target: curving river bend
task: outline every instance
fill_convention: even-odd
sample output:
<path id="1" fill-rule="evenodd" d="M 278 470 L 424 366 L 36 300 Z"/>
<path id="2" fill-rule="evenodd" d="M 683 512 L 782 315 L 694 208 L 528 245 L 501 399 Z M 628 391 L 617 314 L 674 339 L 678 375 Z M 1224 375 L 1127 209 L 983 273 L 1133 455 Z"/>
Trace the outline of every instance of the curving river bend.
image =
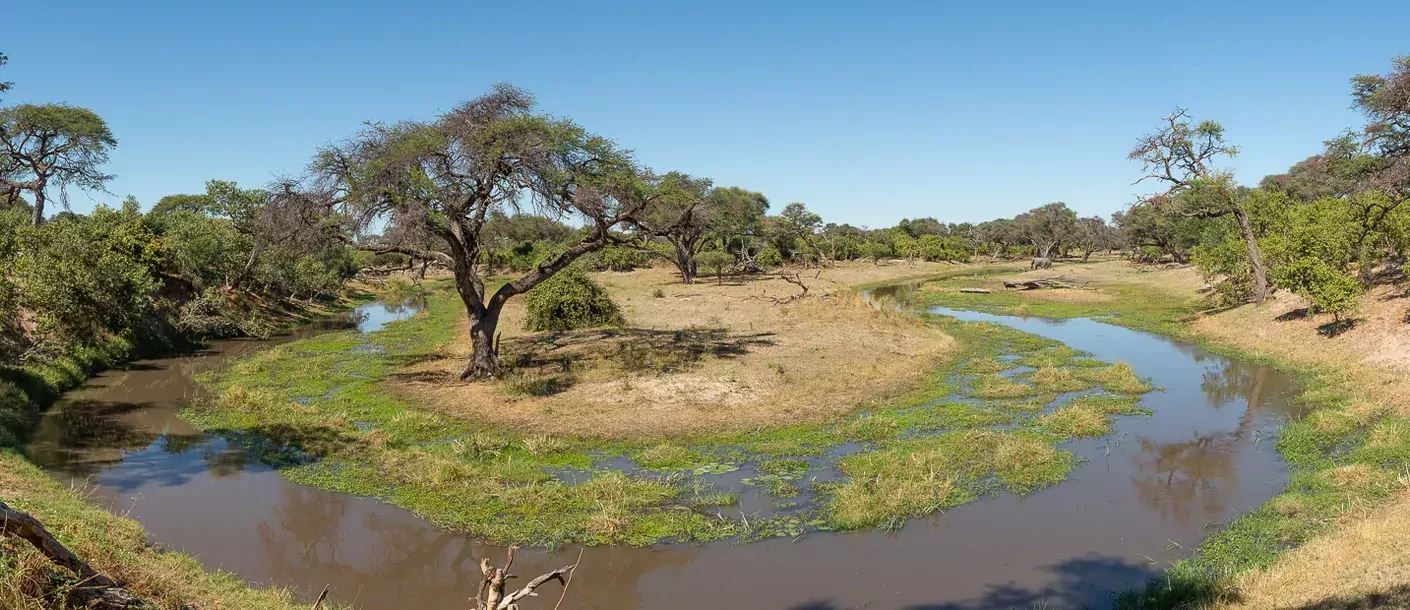
<path id="1" fill-rule="evenodd" d="M 1224 521 L 1265 502 L 1284 488 L 1287 473 L 1271 441 L 1283 421 L 1294 416 L 1292 380 L 1268 367 L 1230 360 L 1184 343 L 1086 319 L 1058 321 L 936 309 L 961 319 L 999 323 L 1062 342 L 1108 362 L 1126 361 L 1161 389 L 1141 399 L 1154 416 L 1118 418 L 1112 437 L 1072 442 L 1065 446 L 1087 460 L 1064 483 L 1028 496 L 993 496 L 908 524 L 899 532 L 814 533 L 796 541 L 780 539 L 746 545 L 723 543 L 642 548 L 588 547 L 562 608 L 791 609 L 897 608 L 932 609 L 1105 606 L 1114 592 L 1141 584 L 1188 551 Z M 418 302 L 373 303 L 278 339 L 216 341 L 200 353 L 143 361 L 98 376 L 64 396 L 45 417 L 28 453 L 54 476 L 92 486 L 95 499 L 142 522 L 154 543 L 195 555 L 210 569 L 230 570 L 253 582 L 298 588 L 309 599 L 330 584 L 333 598 L 369 610 L 466 608 L 479 583 L 479 557 L 502 558 L 502 549 L 444 531 L 393 505 L 290 483 L 271 469 L 248 460 L 239 447 L 191 429 L 176 414 L 199 390 L 196 374 L 270 345 L 325 330 L 355 326 L 365 333 L 415 313 Z M 533 575 L 575 561 L 579 548 L 520 553 L 516 572 Z M 553 607 L 541 597 L 525 608 Z"/>

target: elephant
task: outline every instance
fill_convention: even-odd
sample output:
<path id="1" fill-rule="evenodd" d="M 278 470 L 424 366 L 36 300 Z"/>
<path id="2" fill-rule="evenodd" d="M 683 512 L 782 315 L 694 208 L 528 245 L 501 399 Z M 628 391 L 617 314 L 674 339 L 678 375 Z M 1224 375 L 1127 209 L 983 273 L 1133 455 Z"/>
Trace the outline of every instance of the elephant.
<path id="1" fill-rule="evenodd" d="M 1051 269 L 1053 265 L 1052 260 L 1048 258 L 1038 257 L 1032 258 L 1031 270 L 1044 269 Z"/>

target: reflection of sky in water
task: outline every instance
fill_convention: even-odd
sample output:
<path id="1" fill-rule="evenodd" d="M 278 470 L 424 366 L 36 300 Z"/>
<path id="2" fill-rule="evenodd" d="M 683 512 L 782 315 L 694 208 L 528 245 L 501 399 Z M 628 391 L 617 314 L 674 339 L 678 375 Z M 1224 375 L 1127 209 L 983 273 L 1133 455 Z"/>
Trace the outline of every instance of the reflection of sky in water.
<path id="1" fill-rule="evenodd" d="M 389 323 L 410 318 L 424 307 L 424 299 L 414 297 L 398 304 L 378 301 L 356 307 L 350 314 L 351 319 L 355 322 L 359 331 L 363 333 L 371 333 L 382 329 Z"/>

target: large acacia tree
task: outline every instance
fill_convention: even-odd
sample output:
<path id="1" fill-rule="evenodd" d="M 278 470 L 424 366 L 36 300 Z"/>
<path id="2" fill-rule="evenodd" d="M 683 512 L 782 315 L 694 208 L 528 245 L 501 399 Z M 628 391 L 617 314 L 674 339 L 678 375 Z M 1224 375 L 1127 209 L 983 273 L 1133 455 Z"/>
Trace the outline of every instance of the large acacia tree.
<path id="1" fill-rule="evenodd" d="M 100 166 L 107 162 L 109 151 L 118 143 L 103 119 L 90 110 L 63 104 L 25 105 L 0 109 L 0 186 L 10 199 L 16 199 L 22 191 L 31 193 L 33 205 L 31 222 L 35 227 L 41 223 L 52 189 L 56 188 L 61 202 L 67 204 L 68 188 L 74 187 L 84 190 L 102 190 L 112 177 L 100 171 Z"/>
<path id="2" fill-rule="evenodd" d="M 1210 218 L 1233 215 L 1239 225 L 1248 253 L 1254 287 L 1254 300 L 1260 304 L 1266 299 L 1269 289 L 1266 270 L 1249 214 L 1243 203 L 1244 194 L 1237 186 L 1231 173 L 1213 167 L 1220 156 L 1234 157 L 1239 150 L 1225 140 L 1223 127 L 1217 122 L 1208 120 L 1195 123 L 1184 108 L 1177 108 L 1175 112 L 1163 118 L 1164 124 L 1159 130 L 1140 138 L 1127 158 L 1141 162 L 1146 173 L 1138 182 L 1153 180 L 1166 184 L 1167 191 L 1141 198 L 1136 205 L 1149 205 L 1170 213 L 1199 218 Z"/>
<path id="3" fill-rule="evenodd" d="M 431 121 L 372 125 L 350 140 L 321 150 L 315 162 L 312 189 L 293 194 L 328 209 L 346 241 L 359 249 L 376 252 L 397 252 L 425 260 L 442 261 L 451 271 L 471 324 L 472 355 L 461 374 L 461 379 L 487 379 L 501 375 L 495 338 L 502 308 L 510 298 L 524 293 L 565 268 L 577 258 L 616 241 L 613 229 L 638 217 L 651 201 L 631 153 L 567 120 L 536 113 L 532 96 L 510 85 L 497 85 L 488 93 Z M 557 217 L 576 217 L 587 224 L 578 241 L 490 294 L 485 285 L 486 224 L 493 212 L 526 208 Z M 429 239 L 445 247 L 426 248 Z"/>

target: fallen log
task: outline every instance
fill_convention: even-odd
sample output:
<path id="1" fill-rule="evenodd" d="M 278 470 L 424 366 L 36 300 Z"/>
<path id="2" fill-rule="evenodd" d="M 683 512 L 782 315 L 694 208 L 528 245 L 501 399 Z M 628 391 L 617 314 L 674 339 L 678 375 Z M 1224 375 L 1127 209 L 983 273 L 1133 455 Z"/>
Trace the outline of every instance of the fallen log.
<path id="1" fill-rule="evenodd" d="M 1009 289 L 1030 290 L 1059 288 L 1068 289 L 1087 289 L 1087 284 L 1091 281 L 1083 282 L 1079 282 L 1070 280 L 1064 276 L 1058 276 L 1054 277 L 1013 282 L 1003 281 L 1004 287 Z"/>
<path id="2" fill-rule="evenodd" d="M 961 293 L 971 293 L 988 294 L 993 292 L 990 289 L 978 288 L 960 288 L 959 291 Z"/>
<path id="3" fill-rule="evenodd" d="M 66 569 L 79 578 L 80 582 L 69 594 L 71 600 L 78 602 L 77 606 L 94 610 L 156 610 L 155 606 L 129 592 L 115 581 L 94 569 L 64 546 L 32 515 L 13 509 L 0 500 L 0 534 L 17 537 L 27 541 L 41 554 L 55 564 Z"/>

